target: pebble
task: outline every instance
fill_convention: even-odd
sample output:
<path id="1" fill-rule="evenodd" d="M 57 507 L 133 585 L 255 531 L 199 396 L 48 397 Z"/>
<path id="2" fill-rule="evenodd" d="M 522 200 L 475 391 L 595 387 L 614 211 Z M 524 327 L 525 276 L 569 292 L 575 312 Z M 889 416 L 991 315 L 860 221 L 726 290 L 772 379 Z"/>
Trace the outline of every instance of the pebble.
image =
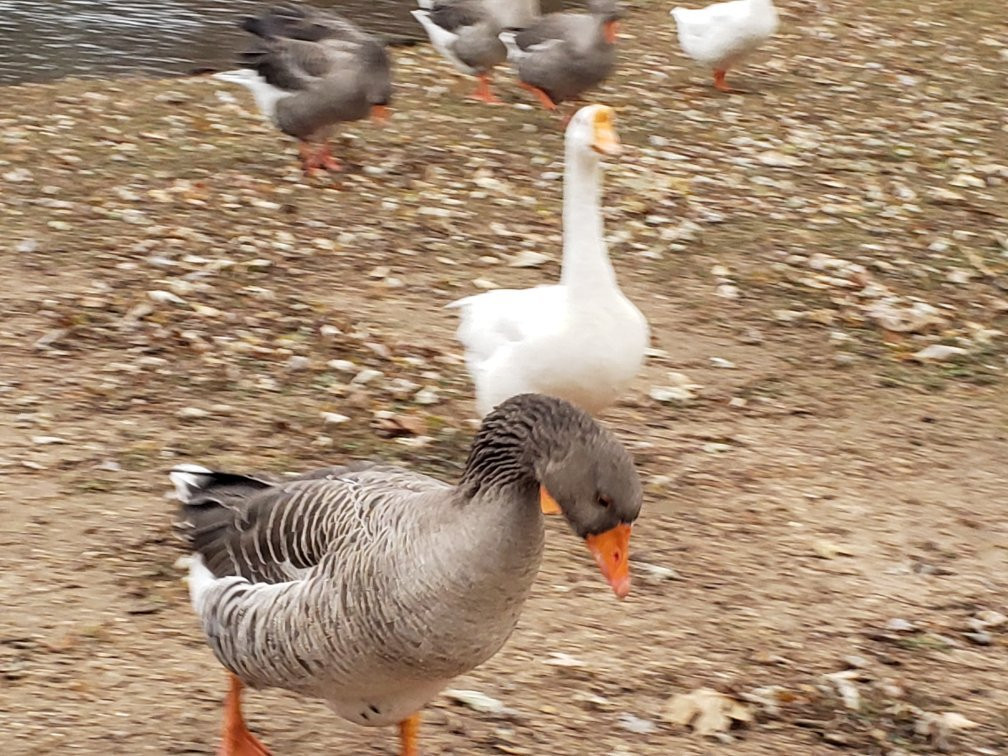
<path id="1" fill-rule="evenodd" d="M 913 358 L 920 362 L 935 361 L 945 361 L 960 356 L 969 354 L 969 350 L 960 347 L 938 344 L 933 344 L 918 351 L 913 354 Z"/>

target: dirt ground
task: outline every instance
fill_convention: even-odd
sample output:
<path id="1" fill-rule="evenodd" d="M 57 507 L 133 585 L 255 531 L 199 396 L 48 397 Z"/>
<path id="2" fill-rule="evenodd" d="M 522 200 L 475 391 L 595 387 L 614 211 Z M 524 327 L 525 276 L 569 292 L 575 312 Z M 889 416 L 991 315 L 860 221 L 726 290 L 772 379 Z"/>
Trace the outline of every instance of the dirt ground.
<path id="1" fill-rule="evenodd" d="M 633 391 L 603 417 L 632 448 L 647 484 L 645 511 L 634 531 L 635 589 L 626 602 L 615 601 L 577 540 L 551 522 L 542 574 L 518 630 L 500 655 L 456 684 L 497 699 L 505 708 L 487 714 L 443 696 L 425 711 L 425 752 L 533 754 L 864 754 L 1008 752 L 1008 403 L 1005 334 L 1008 323 L 1008 115 L 1005 108 L 1008 31 L 1000 2 L 781 1 L 782 29 L 764 56 L 728 79 L 745 92 L 722 96 L 679 55 L 665 6 L 634 2 L 624 30 L 621 71 L 596 97 L 615 106 L 627 153 L 607 170 L 605 200 L 610 248 L 623 288 L 651 320 L 655 350 Z M 165 471 L 178 461 L 278 472 L 380 455 L 447 477 L 458 473 L 473 429 L 471 391 L 444 303 L 488 285 L 524 286 L 555 279 L 559 266 L 562 130 L 539 110 L 471 104 L 432 50 L 397 50 L 396 114 L 385 129 L 355 124 L 339 140 L 349 170 L 343 176 L 302 180 L 292 144 L 261 123 L 246 95 L 205 79 L 124 82 L 82 81 L 4 88 L 7 115 L 0 120 L 3 235 L 0 262 L 0 743 L 3 753 L 213 753 L 226 678 L 202 640 L 180 579 Z M 321 705 L 272 691 L 248 695 L 248 720 L 276 754 L 395 754 L 395 732 L 346 725 Z M 706 686 L 741 704 L 754 721 L 707 738 L 669 720 L 669 700 Z M 529 102 L 502 71 L 497 89 L 511 103 Z M 523 249 L 548 255 L 531 268 L 514 266 Z M 932 361 L 919 352 L 937 345 L 957 348 Z"/>

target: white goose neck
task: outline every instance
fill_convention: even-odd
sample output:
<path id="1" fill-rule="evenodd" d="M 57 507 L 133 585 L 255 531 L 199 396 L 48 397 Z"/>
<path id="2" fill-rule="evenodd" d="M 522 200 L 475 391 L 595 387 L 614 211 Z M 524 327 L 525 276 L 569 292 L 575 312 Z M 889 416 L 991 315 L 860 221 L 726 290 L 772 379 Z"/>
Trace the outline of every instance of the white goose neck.
<path id="1" fill-rule="evenodd" d="M 598 157 L 575 142 L 570 142 L 566 145 L 563 196 L 563 257 L 561 283 L 568 286 L 602 288 L 615 288 L 616 280 L 605 243 L 601 207 L 601 189 L 602 169 Z"/>

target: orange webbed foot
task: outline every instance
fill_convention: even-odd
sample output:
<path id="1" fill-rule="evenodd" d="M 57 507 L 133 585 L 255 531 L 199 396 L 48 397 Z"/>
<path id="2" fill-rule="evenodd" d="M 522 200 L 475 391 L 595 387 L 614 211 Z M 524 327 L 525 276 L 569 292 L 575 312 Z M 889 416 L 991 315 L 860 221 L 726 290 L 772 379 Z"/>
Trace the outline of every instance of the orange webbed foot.
<path id="1" fill-rule="evenodd" d="M 731 87 L 725 81 L 727 71 L 718 69 L 714 71 L 714 86 L 720 91 L 728 93 L 733 91 Z"/>
<path id="2" fill-rule="evenodd" d="M 535 94 L 545 109 L 552 111 L 557 111 L 557 105 L 546 92 L 539 88 L 524 82 L 519 82 L 521 87 Z"/>
<path id="3" fill-rule="evenodd" d="M 479 83 L 475 91 L 470 96 L 471 98 L 490 105 L 499 105 L 503 102 L 495 96 L 491 90 L 490 85 L 489 74 L 480 74 L 478 77 Z"/>
<path id="4" fill-rule="evenodd" d="M 238 677 L 232 674 L 230 689 L 226 701 L 221 743 L 217 756 L 270 756 L 270 753 L 252 733 L 248 730 L 241 711 L 241 695 L 244 685 Z"/>

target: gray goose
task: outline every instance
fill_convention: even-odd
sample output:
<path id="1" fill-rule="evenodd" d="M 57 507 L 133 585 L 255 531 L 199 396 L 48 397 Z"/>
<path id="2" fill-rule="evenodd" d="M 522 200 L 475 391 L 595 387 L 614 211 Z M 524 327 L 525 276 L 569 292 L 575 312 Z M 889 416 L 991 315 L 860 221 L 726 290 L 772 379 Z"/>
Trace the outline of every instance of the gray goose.
<path id="1" fill-rule="evenodd" d="M 642 488 L 635 466 L 622 444 L 583 411 L 561 399 L 523 393 L 502 403 L 485 418 L 473 442 L 462 477 L 454 485 L 395 466 L 366 463 L 326 469 L 279 481 L 182 465 L 169 474 L 182 503 L 176 527 L 193 552 L 188 580 L 191 600 L 213 652 L 231 674 L 220 754 L 230 756 L 267 753 L 246 726 L 239 707 L 242 687 L 277 687 L 324 700 L 338 715 L 364 726 L 399 724 L 402 756 L 417 755 L 418 711 L 453 679 L 494 656 L 512 633 L 539 568 L 544 544 L 543 511 L 562 513 L 574 533 L 584 541 L 616 595 L 623 599 L 630 589 L 628 550 L 631 527 L 641 510 Z"/>
<path id="2" fill-rule="evenodd" d="M 535 94 L 546 109 L 554 111 L 561 102 L 579 99 L 586 92 L 605 80 L 613 71 L 616 61 L 615 43 L 622 11 L 615 0 L 588 0 L 588 13 L 554 13 L 543 16 L 518 33 L 505 32 L 500 36 L 509 48 L 508 57 L 516 67 L 521 85 Z"/>
<path id="3" fill-rule="evenodd" d="M 499 104 L 499 100 L 491 93 L 489 82 L 490 70 L 507 59 L 507 49 L 499 37 L 502 28 L 487 8 L 484 0 L 418 0 L 421 9 L 410 12 L 424 28 L 434 48 L 461 73 L 476 76 L 480 82 L 473 97 L 488 104 Z"/>
<path id="4" fill-rule="evenodd" d="M 341 165 L 332 157 L 328 141 L 336 123 L 365 119 L 368 115 L 384 121 L 391 96 L 390 62 L 383 43 L 340 16 L 294 5 L 278 6 L 262 16 L 245 18 L 241 28 L 259 37 L 260 45 L 242 54 L 244 69 L 215 73 L 215 78 L 244 86 L 251 90 L 260 110 L 277 128 L 300 141 L 300 155 L 305 172 L 310 174 L 317 168 L 340 171 Z"/>

